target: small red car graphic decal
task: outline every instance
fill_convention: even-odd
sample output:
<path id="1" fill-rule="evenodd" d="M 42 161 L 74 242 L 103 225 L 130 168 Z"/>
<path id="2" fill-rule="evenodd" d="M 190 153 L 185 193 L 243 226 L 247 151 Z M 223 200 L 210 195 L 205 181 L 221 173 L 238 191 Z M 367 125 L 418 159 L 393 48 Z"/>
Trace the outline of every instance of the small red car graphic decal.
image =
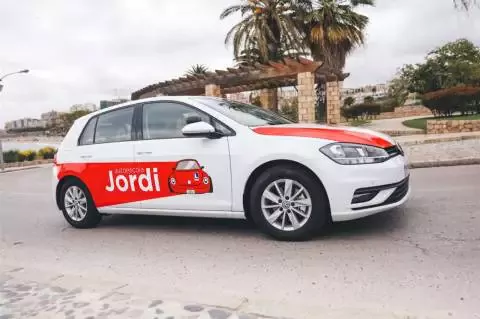
<path id="1" fill-rule="evenodd" d="M 172 174 L 168 177 L 168 184 L 171 192 L 179 194 L 198 194 L 213 193 L 213 187 L 211 177 L 207 174 L 196 160 L 192 159 L 186 159 L 177 162 Z"/>

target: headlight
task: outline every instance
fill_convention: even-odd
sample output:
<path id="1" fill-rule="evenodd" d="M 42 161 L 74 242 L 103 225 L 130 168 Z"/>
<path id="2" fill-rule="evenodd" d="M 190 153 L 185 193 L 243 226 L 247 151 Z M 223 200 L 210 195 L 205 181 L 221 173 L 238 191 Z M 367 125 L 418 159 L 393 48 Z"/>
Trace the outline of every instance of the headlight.
<path id="1" fill-rule="evenodd" d="M 335 143 L 324 146 L 320 150 L 321 152 L 334 161 L 340 164 L 345 165 L 367 164 L 383 162 L 389 158 L 388 153 L 384 149 L 376 147 L 358 144 L 340 143 Z"/>

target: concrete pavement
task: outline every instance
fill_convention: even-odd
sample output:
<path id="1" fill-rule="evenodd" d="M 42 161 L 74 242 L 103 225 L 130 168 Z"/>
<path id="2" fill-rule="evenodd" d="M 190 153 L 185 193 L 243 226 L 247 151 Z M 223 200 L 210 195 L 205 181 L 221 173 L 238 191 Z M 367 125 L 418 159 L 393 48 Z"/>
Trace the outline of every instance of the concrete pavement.
<path id="1" fill-rule="evenodd" d="M 366 128 L 378 131 L 395 131 L 416 132 L 421 132 L 422 130 L 417 129 L 404 126 L 402 122 L 406 120 L 429 117 L 427 116 L 414 116 L 412 117 L 408 117 L 388 119 L 374 120 L 364 126 Z"/>
<path id="2" fill-rule="evenodd" d="M 329 233 L 310 242 L 286 243 L 269 240 L 243 221 L 131 216 L 113 216 L 105 219 L 97 229 L 77 230 L 68 226 L 54 206 L 50 191 L 50 170 L 43 168 L 0 175 L 0 294 L 0 315 L 26 318 L 36 313 L 39 318 L 63 318 L 73 315 L 77 318 L 98 317 L 105 303 L 120 312 L 117 297 L 125 303 L 124 317 L 155 318 L 157 309 L 163 311 L 157 317 L 194 318 L 234 318 L 246 313 L 257 313 L 277 317 L 302 318 L 443 318 L 480 318 L 480 267 L 480 200 L 477 193 L 480 188 L 480 166 L 412 170 L 413 197 L 403 208 L 356 221 L 334 225 Z M 187 310 L 185 306 L 198 306 L 203 309 L 198 313 Z M 148 307 L 157 299 L 165 303 L 153 305 L 154 311 Z M 210 310 L 219 310 L 216 317 L 211 316 Z M 99 299 L 107 295 L 108 302 Z M 113 312 L 108 317 L 120 317 Z"/>

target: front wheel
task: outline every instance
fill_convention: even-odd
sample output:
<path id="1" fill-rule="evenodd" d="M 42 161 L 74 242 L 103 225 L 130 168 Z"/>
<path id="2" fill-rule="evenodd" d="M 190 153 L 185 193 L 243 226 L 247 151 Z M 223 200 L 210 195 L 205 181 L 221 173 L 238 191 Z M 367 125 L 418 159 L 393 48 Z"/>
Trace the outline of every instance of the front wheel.
<path id="1" fill-rule="evenodd" d="M 97 226 L 101 220 L 101 216 L 95 206 L 90 193 L 84 184 L 76 180 L 70 180 L 65 183 L 61 189 L 62 211 L 65 218 L 69 224 L 76 228 L 91 228 Z"/>
<path id="2" fill-rule="evenodd" d="M 320 232 L 328 222 L 329 210 L 328 199 L 322 185 L 307 172 L 301 169 L 289 166 L 278 166 L 270 169 L 261 174 L 252 187 L 250 205 L 252 218 L 257 226 L 268 235 L 280 240 L 306 240 Z"/>

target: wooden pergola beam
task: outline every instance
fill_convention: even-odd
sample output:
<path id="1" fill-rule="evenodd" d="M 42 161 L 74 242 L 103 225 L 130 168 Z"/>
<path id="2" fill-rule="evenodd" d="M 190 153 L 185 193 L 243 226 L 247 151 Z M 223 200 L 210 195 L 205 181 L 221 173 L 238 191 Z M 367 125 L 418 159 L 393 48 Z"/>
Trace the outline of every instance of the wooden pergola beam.
<path id="1" fill-rule="evenodd" d="M 145 94 L 153 91 L 164 94 L 186 95 L 190 92 L 195 91 L 204 90 L 206 84 L 215 84 L 220 86 L 224 92 L 236 91 L 242 87 L 261 89 L 270 86 L 271 81 L 279 81 L 279 83 L 285 83 L 284 79 L 288 79 L 287 83 L 296 83 L 297 74 L 306 72 L 315 73 L 318 78 L 335 76 L 339 78 L 344 75 L 337 71 L 324 67 L 323 62 L 313 61 L 303 58 L 294 59 L 292 58 L 286 58 L 280 61 L 270 61 L 264 64 L 256 63 L 253 65 L 244 65 L 237 68 L 227 68 L 227 70 L 217 70 L 194 76 L 190 75 L 148 86 L 131 94 L 133 99 L 138 98 Z"/>

